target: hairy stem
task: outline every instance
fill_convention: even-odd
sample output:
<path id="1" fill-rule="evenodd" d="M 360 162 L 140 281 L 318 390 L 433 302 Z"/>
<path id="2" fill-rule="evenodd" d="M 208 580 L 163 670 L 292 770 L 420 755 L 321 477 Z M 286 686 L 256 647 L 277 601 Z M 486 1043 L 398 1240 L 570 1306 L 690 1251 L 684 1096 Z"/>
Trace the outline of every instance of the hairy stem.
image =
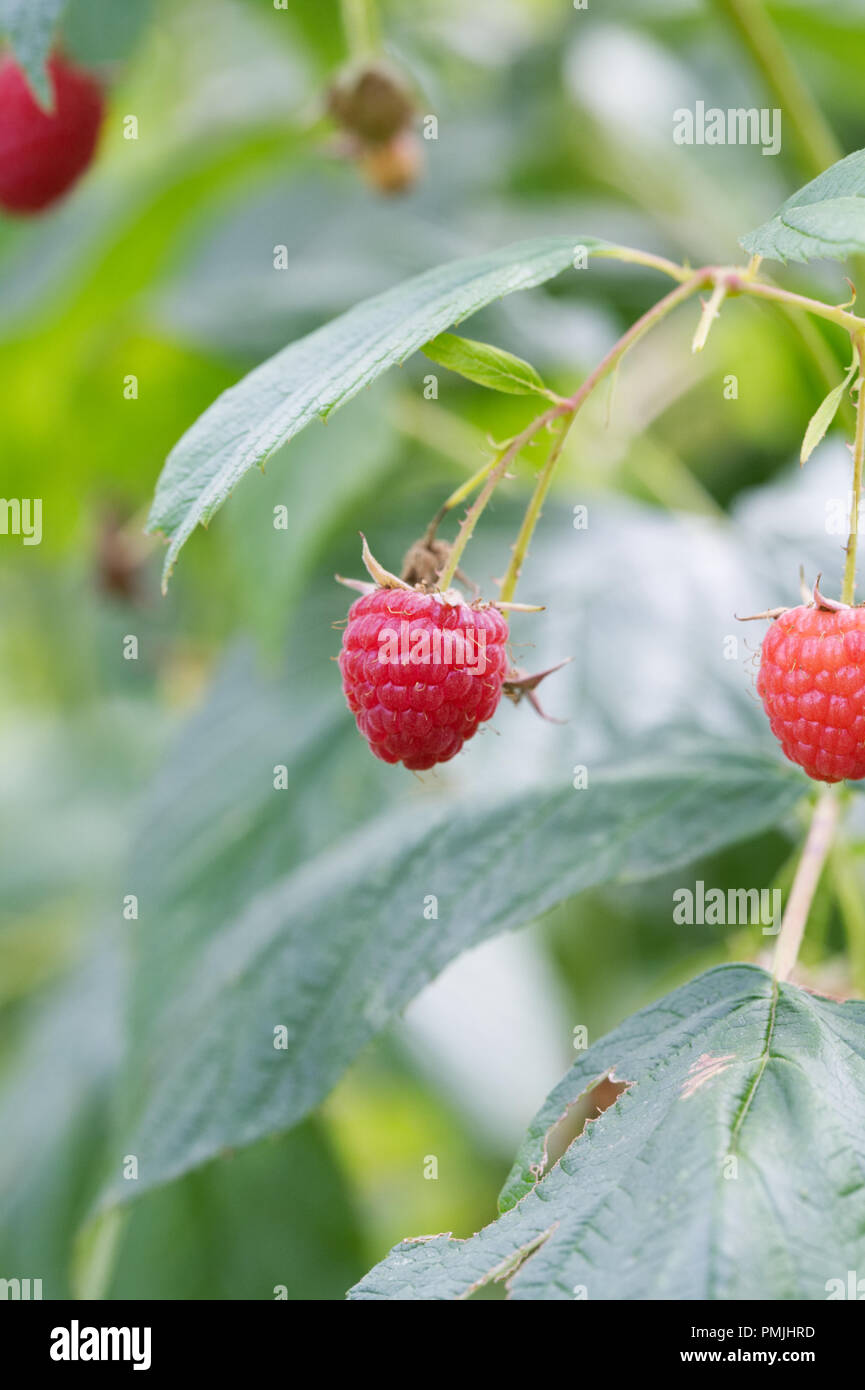
<path id="1" fill-rule="evenodd" d="M 865 319 L 846 310 L 754 279 L 744 278 L 735 269 L 726 271 L 720 270 L 718 274 L 726 274 L 728 289 L 770 300 L 811 313 L 832 322 L 853 336 L 865 330 Z"/>
<path id="2" fill-rule="evenodd" d="M 623 263 L 634 264 L 657 270 L 680 282 L 687 280 L 693 272 L 686 267 L 665 257 L 628 247 L 616 245 L 593 250 L 592 259 L 613 259 Z"/>
<path id="3" fill-rule="evenodd" d="M 574 394 L 564 400 L 558 410 L 557 414 L 576 413 L 599 382 L 615 368 L 630 348 L 651 328 L 665 317 L 673 309 L 693 295 L 701 288 L 712 282 L 711 271 L 701 270 L 694 273 L 660 300 L 638 319 L 617 342 L 593 370 Z"/>
<path id="4" fill-rule="evenodd" d="M 529 507 L 503 583 L 501 598 L 511 597 L 570 425 L 571 421 L 598 384 L 613 371 L 630 348 L 669 312 L 701 289 L 711 287 L 713 292 L 704 310 L 695 341 L 700 347 L 719 305 L 727 294 L 752 295 L 776 302 L 788 312 L 796 309 L 817 315 L 843 329 L 853 339 L 862 362 L 862 345 L 865 341 L 865 319 L 844 309 L 756 280 L 760 260 L 754 258 L 748 267 L 707 266 L 692 272 L 667 260 L 616 246 L 606 254 L 664 270 L 680 283 L 649 309 L 620 338 L 570 397 L 562 398 L 530 423 L 493 465 L 483 468 L 451 495 L 434 520 L 431 535 L 443 515 L 486 476 L 486 484 L 465 517 L 440 582 L 443 589 L 451 583 L 480 516 L 510 462 L 544 427 L 565 416 L 570 418 L 546 464 Z M 863 448 L 863 418 L 861 411 L 857 412 L 856 487 L 861 491 Z M 848 566 L 855 575 L 855 534 L 848 544 Z"/>
<path id="5" fill-rule="evenodd" d="M 811 318 L 798 312 L 796 308 L 781 303 L 779 309 L 787 324 L 809 356 L 826 392 L 837 384 L 838 366 L 837 356 Z M 849 394 L 845 393 L 838 411 L 838 421 L 851 430 L 855 428 L 855 412 Z"/>
<path id="6" fill-rule="evenodd" d="M 340 6 L 343 29 L 349 54 L 353 58 L 367 57 L 377 49 L 377 28 L 374 4 L 374 0 L 340 0 Z"/>
<path id="7" fill-rule="evenodd" d="M 834 846 L 829 859 L 829 866 L 836 898 L 841 911 L 847 937 L 848 953 L 853 984 L 861 991 L 865 990 L 865 901 L 863 901 L 861 867 L 857 857 L 849 845 L 842 842 Z"/>
<path id="8" fill-rule="evenodd" d="M 835 786 L 827 785 L 821 788 L 783 917 L 774 955 L 773 972 L 777 980 L 782 981 L 788 978 L 796 962 L 811 905 L 827 855 L 831 847 L 840 812 L 840 800 Z"/>
<path id="9" fill-rule="evenodd" d="M 500 597 L 504 601 L 512 598 L 523 563 L 569 429 L 574 417 L 598 384 L 615 369 L 628 350 L 651 328 L 676 307 L 698 291 L 707 281 L 706 273 L 700 270 L 673 289 L 637 320 L 613 346 L 572 396 L 564 399 L 535 422 L 545 424 L 555 419 L 566 417 L 566 422 L 549 456 L 529 505 L 502 584 Z"/>
<path id="10" fill-rule="evenodd" d="M 846 550 L 846 556 L 841 598 L 843 602 L 850 604 L 854 602 L 855 590 L 859 510 L 862 492 L 863 458 L 865 454 L 865 403 L 862 396 L 865 391 L 865 347 L 861 336 L 855 340 L 855 349 L 858 356 L 859 370 L 856 411 L 856 428 L 853 455 L 853 478 L 850 529 Z"/>
<path id="11" fill-rule="evenodd" d="M 498 463 L 494 461 L 488 461 L 468 479 L 456 488 L 443 503 L 429 524 L 424 539 L 428 544 L 435 538 L 439 525 L 449 511 L 457 506 L 488 478 L 492 471 L 498 467 Z"/>
<path id="12" fill-rule="evenodd" d="M 472 535 L 480 516 L 491 498 L 497 484 L 505 474 L 509 465 L 522 449 L 549 423 L 562 413 L 561 407 L 555 405 L 535 419 L 517 436 L 512 440 L 488 473 L 486 484 L 465 516 L 451 551 L 448 562 L 439 578 L 439 587 L 443 590 L 448 588 L 452 582 L 466 546 Z"/>
<path id="13" fill-rule="evenodd" d="M 704 348 L 713 322 L 719 315 L 721 305 L 728 292 L 728 286 L 722 281 L 718 281 L 715 285 L 711 296 L 704 304 L 702 313 L 692 341 L 692 352 L 696 353 Z"/>
<path id="14" fill-rule="evenodd" d="M 800 151 L 803 168 L 813 177 L 842 156 L 833 132 L 793 63 L 773 22 L 766 13 L 760 0 L 715 0 L 715 5 L 736 31 L 764 79 L 768 90 L 781 108 L 783 122 L 790 127 Z"/>
<path id="15" fill-rule="evenodd" d="M 539 477 L 512 551 L 511 559 L 500 589 L 500 598 L 503 602 L 512 600 L 533 532 L 538 520 L 569 430 L 574 417 L 572 413 L 564 417 L 557 437 Z"/>

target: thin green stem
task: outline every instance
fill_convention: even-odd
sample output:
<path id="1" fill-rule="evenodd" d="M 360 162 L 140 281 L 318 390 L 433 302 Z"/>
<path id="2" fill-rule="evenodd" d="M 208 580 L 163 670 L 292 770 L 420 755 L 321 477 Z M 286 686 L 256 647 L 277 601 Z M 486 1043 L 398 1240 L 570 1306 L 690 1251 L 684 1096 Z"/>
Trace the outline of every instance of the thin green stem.
<path id="1" fill-rule="evenodd" d="M 378 29 L 375 12 L 374 0 L 340 0 L 340 8 L 347 49 L 351 58 L 355 59 L 369 57 L 378 48 Z"/>
<path id="2" fill-rule="evenodd" d="M 678 281 L 676 287 L 658 301 L 627 330 L 571 396 L 562 398 L 530 423 L 522 433 L 514 439 L 497 462 L 478 471 L 449 498 L 433 523 L 433 533 L 442 515 L 465 496 L 485 477 L 487 482 L 464 519 L 439 584 L 445 589 L 453 580 L 461 558 L 481 514 L 511 460 L 547 425 L 567 415 L 569 425 L 595 387 L 616 368 L 629 349 L 670 312 L 704 287 L 714 290 L 704 310 L 695 340 L 699 348 L 720 303 L 727 294 L 748 294 L 779 303 L 788 312 L 794 308 L 822 317 L 850 334 L 861 356 L 865 333 L 865 319 L 840 308 L 756 280 L 760 260 L 753 258 L 749 266 L 707 266 L 692 272 L 662 258 L 614 247 L 616 253 L 628 251 L 627 259 L 661 268 Z M 545 467 L 530 504 L 502 586 L 502 599 L 510 600 L 566 436 L 565 428 Z M 865 443 L 861 438 L 862 411 L 857 412 L 856 480 L 861 492 L 862 462 Z M 851 535 L 848 551 L 848 564 L 855 574 L 855 535 Z"/>
<path id="3" fill-rule="evenodd" d="M 634 264 L 657 270 L 680 282 L 687 280 L 693 273 L 690 269 L 665 257 L 624 246 L 613 245 L 591 251 L 593 259 L 613 259 L 623 263 Z"/>
<path id="4" fill-rule="evenodd" d="M 865 392 L 865 348 L 861 336 L 855 340 L 855 348 L 859 362 L 859 373 L 856 410 L 856 428 L 853 455 L 853 478 L 850 529 L 846 550 L 846 557 L 841 597 L 843 603 L 852 604 L 855 596 L 858 524 L 860 505 L 862 493 L 863 463 L 865 456 L 865 402 L 862 397 Z"/>
<path id="5" fill-rule="evenodd" d="M 795 965 L 815 892 L 834 837 L 840 814 L 840 801 L 835 785 L 824 785 L 819 792 L 811 823 L 787 903 L 777 941 L 773 964 L 773 973 L 778 981 L 786 980 Z"/>
<path id="6" fill-rule="evenodd" d="M 557 412 L 561 414 L 578 411 L 599 382 L 615 368 L 630 348 L 650 329 L 676 307 L 711 282 L 711 270 L 701 270 L 691 274 L 688 279 L 667 294 L 638 319 L 616 343 L 575 392 L 563 401 Z"/>
<path id="7" fill-rule="evenodd" d="M 844 329 L 848 333 L 854 336 L 865 331 L 865 319 L 840 307 L 826 304 L 822 302 L 758 280 L 747 278 L 734 268 L 715 272 L 719 275 L 726 275 L 728 290 L 772 300 L 788 306 L 797 308 L 825 319 Z"/>
<path id="8" fill-rule="evenodd" d="M 696 353 L 703 350 L 713 322 L 719 315 L 721 306 L 728 292 L 728 287 L 723 281 L 719 281 L 715 285 L 710 297 L 704 304 L 702 313 L 692 341 L 692 352 Z"/>
<path id="9" fill-rule="evenodd" d="M 496 460 L 487 460 L 474 474 L 455 489 L 441 506 L 428 526 L 425 538 L 427 543 L 431 542 L 435 537 L 439 525 L 446 515 L 463 501 L 484 482 L 499 465 Z"/>
<path id="10" fill-rule="evenodd" d="M 512 551 L 511 559 L 500 589 L 500 600 L 504 602 L 512 600 L 533 533 L 541 514 L 543 505 L 550 487 L 555 469 L 562 452 L 567 435 L 574 418 L 574 412 L 565 416 L 545 465 L 540 474 Z"/>
<path id="11" fill-rule="evenodd" d="M 497 484 L 505 474 L 509 465 L 522 449 L 549 423 L 562 413 L 561 407 L 553 406 L 534 420 L 517 436 L 510 442 L 488 474 L 486 484 L 466 514 L 451 550 L 448 562 L 441 574 L 438 588 L 446 590 L 452 583 L 464 551 L 482 513 L 490 499 Z"/>
<path id="12" fill-rule="evenodd" d="M 695 271 L 664 258 L 622 247 L 613 247 L 594 254 L 659 269 L 682 284 L 688 284 L 697 278 L 702 286 L 711 286 L 721 299 L 720 286 L 724 286 L 724 293 L 748 294 L 775 301 L 787 307 L 804 311 L 825 319 L 853 335 L 865 331 L 865 319 L 843 308 L 787 290 L 757 278 L 761 258 L 753 258 L 749 266 L 706 266 Z"/>
<path id="13" fill-rule="evenodd" d="M 837 356 L 815 323 L 810 317 L 799 312 L 796 308 L 782 304 L 778 306 L 787 324 L 809 356 L 826 392 L 837 384 L 838 370 Z M 847 393 L 845 393 L 838 411 L 839 422 L 852 430 L 855 426 L 855 411 Z"/>
<path id="14" fill-rule="evenodd" d="M 840 909 L 845 928 L 853 984 L 860 990 L 865 990 L 865 902 L 863 891 L 861 865 L 848 844 L 842 840 L 833 849 L 829 859 L 829 867 L 836 899 Z"/>
<path id="15" fill-rule="evenodd" d="M 766 13 L 760 0 L 715 0 L 715 5 L 736 31 L 782 111 L 782 120 L 792 131 L 801 154 L 803 167 L 812 178 L 840 158 L 842 153 L 830 127 L 792 61 L 774 24 Z"/>
<path id="16" fill-rule="evenodd" d="M 636 321 L 614 345 L 576 391 L 540 419 L 545 423 L 557 418 L 566 417 L 566 424 L 550 454 L 528 507 L 501 589 L 500 597 L 504 602 L 512 599 L 524 560 L 568 432 L 575 416 L 597 385 L 616 368 L 629 349 L 651 328 L 676 307 L 698 291 L 707 281 L 705 272 L 699 271 L 672 290 Z"/>

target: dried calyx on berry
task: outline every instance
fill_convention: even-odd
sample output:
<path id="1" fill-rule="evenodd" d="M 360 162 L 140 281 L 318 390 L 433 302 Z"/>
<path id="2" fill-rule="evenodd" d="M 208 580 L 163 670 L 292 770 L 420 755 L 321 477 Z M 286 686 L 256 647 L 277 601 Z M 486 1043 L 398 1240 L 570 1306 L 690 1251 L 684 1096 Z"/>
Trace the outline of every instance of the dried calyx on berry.
<path id="1" fill-rule="evenodd" d="M 351 64 L 340 73 L 328 93 L 328 109 L 342 129 L 368 144 L 383 144 L 410 125 L 415 113 L 414 101 L 400 74 L 388 64 L 380 60 Z"/>
<path id="2" fill-rule="evenodd" d="M 428 531 L 425 536 L 414 542 L 405 554 L 400 578 L 410 585 L 431 590 L 438 588 L 440 576 L 444 573 L 453 548 L 450 543 L 435 536 L 434 532 Z M 473 597 L 479 597 L 480 591 L 478 586 L 458 567 L 454 576 L 459 582 L 473 591 Z"/>
<path id="3" fill-rule="evenodd" d="M 151 543 L 127 512 L 118 505 L 111 504 L 105 508 L 100 518 L 96 537 L 94 575 L 97 589 L 109 598 L 136 604 L 144 599 L 143 568 Z"/>
<path id="4" fill-rule="evenodd" d="M 505 613 L 525 605 L 489 603 L 477 597 L 469 604 L 455 588 L 441 590 L 422 580 L 414 584 L 387 571 L 376 561 L 363 537 L 363 559 L 372 582 L 336 578 L 362 594 L 350 607 L 339 659 L 346 700 L 372 752 L 387 763 L 401 762 L 412 771 L 426 770 L 455 756 L 483 723 L 492 717 L 504 692 L 514 699 L 527 692 L 534 703 L 533 690 L 546 673 L 531 678 L 510 668 L 507 655 L 508 625 Z"/>
<path id="5" fill-rule="evenodd" d="M 809 595 L 802 576 L 803 597 L 806 601 L 803 607 L 814 607 L 827 611 L 838 611 L 853 606 L 839 600 L 833 600 L 823 595 L 819 588 L 823 574 L 819 574 Z M 782 606 L 751 615 L 736 616 L 738 621 L 774 620 L 786 613 L 792 611 L 789 607 Z"/>

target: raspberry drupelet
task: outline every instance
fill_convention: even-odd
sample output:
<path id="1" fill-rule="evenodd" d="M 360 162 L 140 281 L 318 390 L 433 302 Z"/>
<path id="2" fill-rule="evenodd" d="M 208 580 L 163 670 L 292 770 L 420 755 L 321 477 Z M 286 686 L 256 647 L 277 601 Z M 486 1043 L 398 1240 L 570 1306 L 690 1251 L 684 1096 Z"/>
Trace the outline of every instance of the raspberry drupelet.
<path id="1" fill-rule="evenodd" d="M 774 732 L 787 758 L 802 767 L 813 779 L 828 782 L 865 778 L 865 608 L 841 607 L 831 610 L 807 604 L 786 611 L 777 617 L 764 638 L 757 688 Z"/>
<path id="2" fill-rule="evenodd" d="M 339 662 L 347 702 L 374 755 L 389 763 L 401 762 L 410 770 L 421 771 L 453 758 L 482 723 L 491 718 L 499 702 L 508 665 L 506 650 L 508 622 L 490 605 L 470 605 L 441 594 L 396 588 L 377 588 L 353 603 L 344 632 Z"/>

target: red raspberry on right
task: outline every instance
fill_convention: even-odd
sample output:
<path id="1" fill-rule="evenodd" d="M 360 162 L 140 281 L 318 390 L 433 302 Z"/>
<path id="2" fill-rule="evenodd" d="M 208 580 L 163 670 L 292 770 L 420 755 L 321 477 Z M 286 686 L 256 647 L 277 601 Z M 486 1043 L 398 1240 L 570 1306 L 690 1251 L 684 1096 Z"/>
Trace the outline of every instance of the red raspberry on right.
<path id="1" fill-rule="evenodd" d="M 811 778 L 828 783 L 865 778 L 865 608 L 843 607 L 833 612 L 812 604 L 789 609 L 774 621 L 763 642 L 757 687 L 772 728 L 787 758 L 802 767 Z"/>

